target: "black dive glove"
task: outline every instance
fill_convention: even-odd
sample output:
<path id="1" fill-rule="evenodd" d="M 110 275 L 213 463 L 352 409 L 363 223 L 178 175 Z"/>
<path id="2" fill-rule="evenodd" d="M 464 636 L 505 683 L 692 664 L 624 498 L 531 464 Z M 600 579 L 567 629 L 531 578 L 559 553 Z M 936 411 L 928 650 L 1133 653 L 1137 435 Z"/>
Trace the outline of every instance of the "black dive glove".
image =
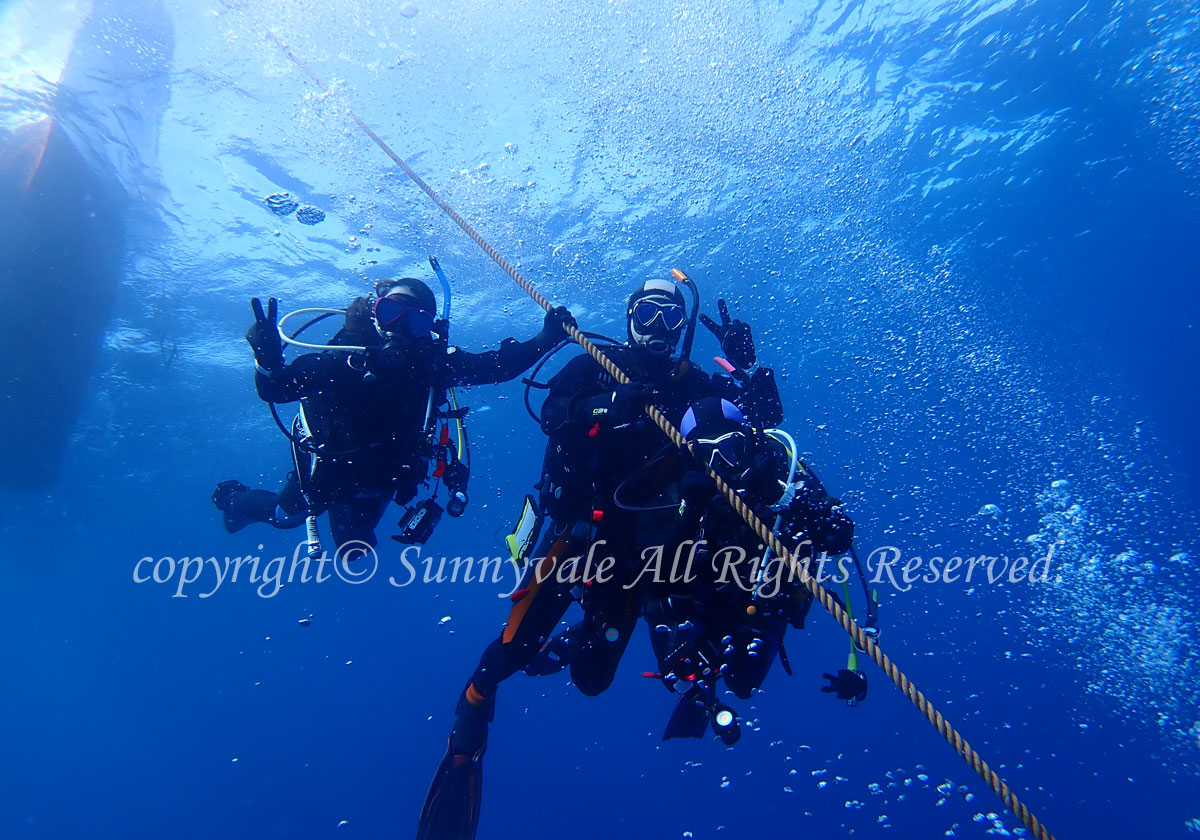
<path id="1" fill-rule="evenodd" d="M 867 679 L 861 672 L 843 669 L 838 671 L 837 677 L 826 673 L 822 675 L 830 684 L 821 688 L 822 693 L 836 693 L 837 698 L 846 701 L 852 706 L 864 700 L 867 694 Z"/>
<path id="2" fill-rule="evenodd" d="M 783 408 L 774 372 L 771 368 L 759 366 L 744 384 L 738 399 L 739 405 L 757 427 L 768 428 L 776 426 L 783 421 Z"/>
<path id="3" fill-rule="evenodd" d="M 760 450 L 753 455 L 748 469 L 739 483 L 753 501 L 769 504 L 776 502 L 782 492 L 779 479 L 786 476 L 786 472 L 771 453 Z"/>
<path id="4" fill-rule="evenodd" d="M 738 368 L 747 369 L 754 365 L 756 356 L 750 325 L 740 320 L 731 319 L 725 299 L 718 299 L 718 308 L 722 323 L 718 324 L 705 314 L 699 316 L 702 322 L 716 337 L 726 358 Z"/>
<path id="5" fill-rule="evenodd" d="M 657 397 L 657 392 L 648 384 L 631 382 L 616 386 L 614 391 L 601 394 L 581 401 L 573 411 L 577 419 L 589 422 L 602 422 L 608 425 L 619 425 L 633 421 L 644 412 L 644 405 L 653 403 Z"/>
<path id="6" fill-rule="evenodd" d="M 261 301 L 257 298 L 250 299 L 256 322 L 247 330 L 246 339 L 254 353 L 257 367 L 266 374 L 281 369 L 284 365 L 282 341 L 279 334 L 277 321 L 278 311 L 278 301 L 272 297 L 268 301 L 268 306 L 265 314 Z"/>
<path id="7" fill-rule="evenodd" d="M 542 329 L 534 338 L 536 345 L 543 350 L 548 350 L 560 342 L 568 338 L 565 328 L 567 326 L 578 328 L 577 322 L 567 307 L 559 305 L 546 312 Z"/>

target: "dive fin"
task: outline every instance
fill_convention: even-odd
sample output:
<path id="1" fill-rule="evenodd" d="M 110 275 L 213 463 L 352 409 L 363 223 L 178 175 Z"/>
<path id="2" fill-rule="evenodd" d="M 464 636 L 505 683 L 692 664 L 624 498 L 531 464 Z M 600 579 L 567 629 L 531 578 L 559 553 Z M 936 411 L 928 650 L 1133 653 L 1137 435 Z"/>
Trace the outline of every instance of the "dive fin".
<path id="1" fill-rule="evenodd" d="M 669 720 L 663 735 L 663 741 L 675 738 L 702 738 L 706 733 L 708 726 L 708 711 L 702 703 L 698 703 L 695 697 L 690 692 L 680 698 Z"/>
<path id="2" fill-rule="evenodd" d="M 477 829 L 482 791 L 482 759 L 486 746 L 486 742 L 473 754 L 457 753 L 452 735 L 447 750 L 433 778 L 423 806 L 416 840 L 473 840 Z"/>
<path id="3" fill-rule="evenodd" d="M 789 677 L 793 676 L 793 671 L 782 639 L 780 636 L 778 643 L 778 650 L 780 662 L 785 672 Z"/>
<path id="4" fill-rule="evenodd" d="M 227 480 L 218 484 L 212 495 L 214 506 L 223 513 L 223 522 L 227 533 L 234 534 L 253 522 L 269 522 L 274 511 L 276 494 L 266 490 L 252 490 L 236 480 Z"/>
<path id="5" fill-rule="evenodd" d="M 215 507 L 223 512 L 227 510 L 230 506 L 234 495 L 248 488 L 238 480 L 227 480 L 219 483 L 213 492 L 212 496 L 212 500 Z"/>

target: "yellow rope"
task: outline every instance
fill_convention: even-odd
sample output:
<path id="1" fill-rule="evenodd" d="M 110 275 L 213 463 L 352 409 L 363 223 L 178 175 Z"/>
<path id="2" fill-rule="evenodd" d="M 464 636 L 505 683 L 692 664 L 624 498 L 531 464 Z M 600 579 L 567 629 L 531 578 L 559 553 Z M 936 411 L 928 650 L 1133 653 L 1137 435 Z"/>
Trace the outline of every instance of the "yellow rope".
<path id="1" fill-rule="evenodd" d="M 777 556 L 787 558 L 792 571 L 830 614 L 903 693 L 1038 840 L 1054 840 L 1053 836 L 1002 779 L 880 648 L 874 639 L 863 631 L 826 589 L 809 572 L 806 564 L 798 560 L 798 552 L 790 552 L 729 485 L 707 464 L 704 468 L 719 490 L 751 529 Z M 544 310 L 548 312 L 555 306 L 448 204 L 369 127 L 352 111 L 348 110 L 349 117 L 390 159 Z M 564 324 L 564 330 L 619 384 L 629 383 L 630 378 L 576 327 Z M 645 405 L 645 411 L 677 447 L 690 450 L 689 445 L 672 423 L 653 405 Z M 323 92 L 328 89 L 291 50 L 271 32 L 266 34 Z"/>

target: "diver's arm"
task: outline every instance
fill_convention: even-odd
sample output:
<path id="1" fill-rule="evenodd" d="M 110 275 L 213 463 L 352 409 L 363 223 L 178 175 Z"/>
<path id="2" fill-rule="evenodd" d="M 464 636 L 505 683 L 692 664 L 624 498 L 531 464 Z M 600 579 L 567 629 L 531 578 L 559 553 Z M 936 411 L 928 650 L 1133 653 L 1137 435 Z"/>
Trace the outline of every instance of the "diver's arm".
<path id="1" fill-rule="evenodd" d="M 322 354 L 306 354 L 283 366 L 269 371 L 256 365 L 255 376 L 255 384 L 259 396 L 264 402 L 277 403 L 285 403 L 295 401 L 307 396 L 319 388 L 322 383 L 327 384 L 331 378 L 328 368 L 330 358 Z"/>
<path id="2" fill-rule="evenodd" d="M 739 404 L 753 424 L 761 428 L 777 427 L 783 420 L 783 409 L 774 370 L 770 368 L 759 366 L 741 388 L 740 400 Z"/>
<path id="3" fill-rule="evenodd" d="M 446 368 L 449 386 L 462 386 L 499 383 L 511 380 L 533 365 L 544 352 L 534 338 L 523 342 L 508 337 L 501 344 L 499 349 L 480 353 L 472 353 L 453 346 L 447 349 Z"/>
<path id="4" fill-rule="evenodd" d="M 754 426 L 764 428 L 777 426 L 783 421 L 783 410 L 774 372 L 771 368 L 757 366 L 757 356 L 750 325 L 731 317 L 725 299 L 718 299 L 718 307 L 721 320 L 719 324 L 706 315 L 700 314 L 701 323 L 718 339 L 726 359 L 719 360 L 731 376 L 725 384 L 725 389 L 729 390 L 735 379 L 738 384 L 732 388 L 733 392 L 719 394 L 738 405 Z"/>
<path id="5" fill-rule="evenodd" d="M 305 396 L 307 383 L 314 369 L 321 365 L 321 357 L 310 354 L 299 358 L 290 364 L 284 361 L 282 338 L 278 328 L 278 300 L 271 296 L 265 309 L 259 297 L 250 299 L 255 321 L 246 332 L 246 340 L 252 349 L 255 361 L 255 381 L 257 392 L 263 401 L 273 403 L 291 402 Z"/>
<path id="6" fill-rule="evenodd" d="M 472 354 L 455 347 L 449 348 L 447 359 L 448 385 L 495 384 L 512 380 L 533 365 L 538 359 L 566 337 L 563 324 L 575 325 L 575 321 L 566 307 L 557 307 L 546 313 L 542 329 L 531 339 L 524 341 L 508 338 L 504 340 L 498 350 Z"/>
<path id="7" fill-rule="evenodd" d="M 754 427 L 769 428 L 777 426 L 783 421 L 783 409 L 774 370 L 760 365 L 751 375 L 739 370 L 733 375 L 719 373 L 712 377 L 712 393 L 736 404 Z"/>

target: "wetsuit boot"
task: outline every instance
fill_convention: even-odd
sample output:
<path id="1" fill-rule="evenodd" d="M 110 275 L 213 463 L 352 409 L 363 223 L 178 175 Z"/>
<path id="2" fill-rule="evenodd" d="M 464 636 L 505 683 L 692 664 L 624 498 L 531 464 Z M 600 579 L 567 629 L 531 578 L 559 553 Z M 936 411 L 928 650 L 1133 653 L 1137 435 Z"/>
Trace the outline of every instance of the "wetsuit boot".
<path id="1" fill-rule="evenodd" d="M 492 718 L 495 699 L 483 697 L 470 683 L 458 703 L 456 722 L 449 739 L 447 751 L 440 763 L 430 786 L 421 814 L 416 840 L 473 840 L 477 829 L 482 791 L 482 760 L 487 742 L 488 726 Z"/>
<path id="2" fill-rule="evenodd" d="M 256 522 L 274 522 L 277 494 L 266 490 L 252 490 L 236 480 L 229 480 L 219 483 L 212 495 L 214 506 L 223 513 L 224 528 L 231 534 L 238 532 L 247 525 Z"/>

